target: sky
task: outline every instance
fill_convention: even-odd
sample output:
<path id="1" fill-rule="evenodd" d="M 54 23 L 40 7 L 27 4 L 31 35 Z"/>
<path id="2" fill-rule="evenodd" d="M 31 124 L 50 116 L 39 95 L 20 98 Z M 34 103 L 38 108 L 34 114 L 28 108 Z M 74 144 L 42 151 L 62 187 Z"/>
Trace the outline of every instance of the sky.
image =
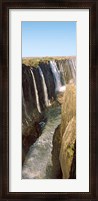
<path id="1" fill-rule="evenodd" d="M 76 56 L 76 22 L 33 22 L 24 22 L 26 21 L 22 22 L 22 57 L 35 57 L 54 56 Z"/>

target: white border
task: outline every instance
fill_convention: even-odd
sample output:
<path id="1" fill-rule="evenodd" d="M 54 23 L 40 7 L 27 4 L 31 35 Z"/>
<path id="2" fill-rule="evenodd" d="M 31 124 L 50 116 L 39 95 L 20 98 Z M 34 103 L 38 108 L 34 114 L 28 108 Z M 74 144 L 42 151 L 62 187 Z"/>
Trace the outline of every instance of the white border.
<path id="1" fill-rule="evenodd" d="M 89 192 L 89 10 L 87 9 L 37 9 L 10 9 L 9 14 L 9 109 L 10 113 L 9 118 L 9 135 L 10 133 L 9 140 L 9 192 Z M 38 180 L 26 179 L 21 179 L 21 110 L 22 112 L 21 105 L 21 83 L 22 79 L 21 72 L 21 21 L 77 21 L 77 179 L 73 180 L 58 179 L 46 179 Z"/>

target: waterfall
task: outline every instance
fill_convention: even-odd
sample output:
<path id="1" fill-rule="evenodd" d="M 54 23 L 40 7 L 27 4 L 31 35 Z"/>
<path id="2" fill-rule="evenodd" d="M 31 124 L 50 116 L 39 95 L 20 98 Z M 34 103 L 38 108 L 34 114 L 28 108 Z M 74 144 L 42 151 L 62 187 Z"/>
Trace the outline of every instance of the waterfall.
<path id="1" fill-rule="evenodd" d="M 54 77 L 55 85 L 55 91 L 57 92 L 64 91 L 65 90 L 65 86 L 62 86 L 60 78 L 60 73 L 57 67 L 57 65 L 55 61 L 50 61 L 50 67 Z"/>
<path id="2" fill-rule="evenodd" d="M 71 61 L 73 65 L 74 72 L 75 76 L 75 81 L 76 79 L 76 71 L 75 60 L 72 59 Z"/>
<path id="3" fill-rule="evenodd" d="M 74 65 L 72 61 L 73 60 L 69 60 L 70 69 L 71 71 L 72 77 L 75 83 L 76 77 Z"/>
<path id="4" fill-rule="evenodd" d="M 74 60 L 75 70 L 76 68 L 76 57 Z"/>
<path id="5" fill-rule="evenodd" d="M 74 68 L 74 71 L 76 71 L 75 61 L 73 59 L 71 60 Z"/>
<path id="6" fill-rule="evenodd" d="M 50 100 L 49 102 L 48 95 L 47 86 L 46 85 L 44 76 L 42 71 L 40 67 L 38 67 L 40 75 L 41 75 L 43 86 L 44 93 L 45 103 L 45 104 L 47 108 L 50 104 Z"/>
<path id="7" fill-rule="evenodd" d="M 30 69 L 32 76 L 34 84 L 35 94 L 36 96 L 37 108 L 39 112 L 40 114 L 41 112 L 41 110 L 39 100 L 38 92 L 35 79 L 34 75 L 32 70 Z"/>

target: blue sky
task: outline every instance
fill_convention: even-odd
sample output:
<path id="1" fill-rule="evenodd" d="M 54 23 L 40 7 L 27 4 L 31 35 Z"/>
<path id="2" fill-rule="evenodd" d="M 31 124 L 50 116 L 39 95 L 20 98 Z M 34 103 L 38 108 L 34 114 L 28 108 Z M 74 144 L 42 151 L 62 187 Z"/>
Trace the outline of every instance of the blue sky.
<path id="1" fill-rule="evenodd" d="M 76 54 L 76 22 L 22 22 L 22 57 L 33 57 L 52 56 L 75 56 Z"/>

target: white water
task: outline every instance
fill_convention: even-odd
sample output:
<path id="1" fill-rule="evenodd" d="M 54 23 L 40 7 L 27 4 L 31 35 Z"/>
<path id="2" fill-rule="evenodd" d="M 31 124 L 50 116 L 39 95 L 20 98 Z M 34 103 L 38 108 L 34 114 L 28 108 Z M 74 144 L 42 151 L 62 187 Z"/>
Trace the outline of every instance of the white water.
<path id="1" fill-rule="evenodd" d="M 57 67 L 57 65 L 55 61 L 50 61 L 50 66 L 54 77 L 55 85 L 55 91 L 58 92 L 62 91 L 62 89 L 64 90 L 64 85 L 63 88 L 62 87 L 61 81 L 60 78 L 60 73 Z"/>
<path id="2" fill-rule="evenodd" d="M 76 70 L 76 57 L 74 60 L 75 68 Z"/>
<path id="3" fill-rule="evenodd" d="M 76 71 L 74 67 L 74 65 L 72 61 L 73 60 L 69 60 L 69 64 L 72 75 L 74 82 L 76 81 L 76 73 L 75 75 Z"/>
<path id="4" fill-rule="evenodd" d="M 72 60 L 73 67 L 76 72 L 76 69 L 75 62 L 72 58 L 71 62 Z"/>
<path id="5" fill-rule="evenodd" d="M 51 150 L 52 152 L 52 145 L 53 135 L 56 128 L 61 122 L 61 111 L 60 107 L 56 108 L 50 108 L 48 112 L 47 111 L 48 120 L 43 131 L 41 135 L 37 140 L 30 148 L 25 160 L 23 167 L 22 174 L 22 178 L 25 179 L 50 179 L 55 178 L 53 170 L 52 159 Z"/>
<path id="6" fill-rule="evenodd" d="M 35 79 L 34 75 L 32 70 L 30 69 L 34 83 L 35 94 L 36 96 L 37 108 L 39 112 L 40 114 L 41 112 L 41 110 L 39 100 L 38 92 Z"/>
<path id="7" fill-rule="evenodd" d="M 42 79 L 43 86 L 44 94 L 45 104 L 47 108 L 50 104 L 50 100 L 49 102 L 48 95 L 47 86 L 46 85 L 44 76 L 42 71 L 40 67 L 38 67 L 40 75 L 41 75 Z"/>

